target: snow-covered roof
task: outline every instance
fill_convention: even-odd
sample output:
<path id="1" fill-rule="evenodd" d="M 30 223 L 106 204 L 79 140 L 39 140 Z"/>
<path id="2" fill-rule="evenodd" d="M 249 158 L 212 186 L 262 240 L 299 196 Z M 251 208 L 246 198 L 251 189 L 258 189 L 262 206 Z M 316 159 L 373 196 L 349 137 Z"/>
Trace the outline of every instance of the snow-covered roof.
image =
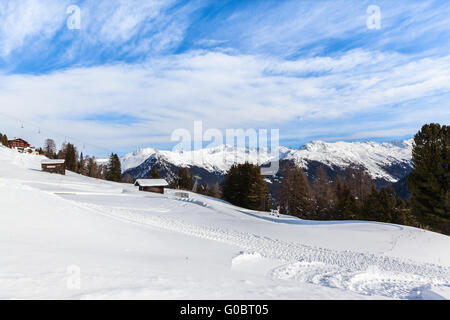
<path id="1" fill-rule="evenodd" d="M 41 161 L 41 164 L 61 164 L 65 163 L 65 160 L 63 159 L 45 159 Z"/>
<path id="2" fill-rule="evenodd" d="M 168 184 L 166 180 L 164 179 L 137 179 L 135 183 L 135 185 L 138 185 L 142 187 L 151 187 L 164 186 L 168 186 Z"/>

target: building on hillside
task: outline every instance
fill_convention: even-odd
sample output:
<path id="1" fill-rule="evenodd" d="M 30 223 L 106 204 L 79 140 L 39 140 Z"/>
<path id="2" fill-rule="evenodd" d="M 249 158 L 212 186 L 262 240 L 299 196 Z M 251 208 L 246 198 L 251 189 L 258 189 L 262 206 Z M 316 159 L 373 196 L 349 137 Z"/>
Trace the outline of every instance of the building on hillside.
<path id="1" fill-rule="evenodd" d="M 65 175 L 65 168 L 66 170 L 65 164 L 65 160 L 63 159 L 46 159 L 41 162 L 42 171 L 51 173 L 55 173 L 63 175 Z"/>
<path id="2" fill-rule="evenodd" d="M 167 180 L 163 179 L 137 179 L 134 185 L 139 187 L 139 190 L 142 191 L 158 193 L 164 194 L 164 188 L 168 186 Z"/>
<path id="3" fill-rule="evenodd" d="M 36 154 L 37 156 L 38 152 L 34 149 L 36 148 L 30 146 L 30 144 L 26 141 L 20 138 L 16 138 L 18 139 L 9 140 L 8 143 L 8 144 L 10 148 L 22 153 Z"/>
<path id="4" fill-rule="evenodd" d="M 19 138 L 11 140 L 8 141 L 8 143 L 10 148 L 19 150 L 23 151 L 26 148 L 30 148 L 30 144 L 24 140 Z"/>

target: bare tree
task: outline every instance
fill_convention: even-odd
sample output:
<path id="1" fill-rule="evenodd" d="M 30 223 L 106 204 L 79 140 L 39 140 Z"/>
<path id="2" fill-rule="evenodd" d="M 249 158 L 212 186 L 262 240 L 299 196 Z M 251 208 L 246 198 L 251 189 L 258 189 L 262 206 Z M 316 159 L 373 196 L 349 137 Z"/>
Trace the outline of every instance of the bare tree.
<path id="1" fill-rule="evenodd" d="M 56 157 L 56 145 L 53 139 L 51 139 L 47 138 L 44 144 L 44 152 L 47 157 L 52 159 Z"/>

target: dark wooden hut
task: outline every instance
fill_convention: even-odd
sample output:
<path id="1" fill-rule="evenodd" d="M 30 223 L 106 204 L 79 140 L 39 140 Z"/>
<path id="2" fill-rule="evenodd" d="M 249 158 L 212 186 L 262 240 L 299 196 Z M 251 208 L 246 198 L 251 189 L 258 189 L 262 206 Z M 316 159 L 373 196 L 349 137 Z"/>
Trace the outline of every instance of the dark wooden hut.
<path id="1" fill-rule="evenodd" d="M 163 179 L 137 179 L 134 185 L 139 187 L 139 190 L 142 191 L 158 193 L 164 194 L 164 187 L 167 187 L 168 185 L 167 181 Z"/>
<path id="2" fill-rule="evenodd" d="M 66 170 L 65 164 L 65 160 L 63 159 L 46 159 L 41 161 L 42 171 L 43 171 L 51 173 L 55 173 L 63 175 L 65 175 L 65 168 Z"/>

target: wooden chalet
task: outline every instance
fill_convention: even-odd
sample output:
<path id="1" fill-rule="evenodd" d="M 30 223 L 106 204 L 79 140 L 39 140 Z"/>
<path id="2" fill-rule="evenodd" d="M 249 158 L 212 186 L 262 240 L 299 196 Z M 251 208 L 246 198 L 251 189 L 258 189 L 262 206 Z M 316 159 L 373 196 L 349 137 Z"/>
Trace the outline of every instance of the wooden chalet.
<path id="1" fill-rule="evenodd" d="M 64 159 L 44 159 L 46 160 L 42 160 L 41 164 L 42 168 L 42 171 L 51 173 L 55 173 L 58 174 L 65 175 L 65 170 L 66 168 Z"/>
<path id="2" fill-rule="evenodd" d="M 142 191 L 158 193 L 164 194 L 164 188 L 168 186 L 167 180 L 163 179 L 137 179 L 134 185 L 139 187 L 139 190 Z"/>
<path id="3" fill-rule="evenodd" d="M 8 143 L 10 148 L 22 149 L 29 148 L 30 146 L 30 144 L 24 140 L 19 138 L 13 140 L 9 140 Z"/>

